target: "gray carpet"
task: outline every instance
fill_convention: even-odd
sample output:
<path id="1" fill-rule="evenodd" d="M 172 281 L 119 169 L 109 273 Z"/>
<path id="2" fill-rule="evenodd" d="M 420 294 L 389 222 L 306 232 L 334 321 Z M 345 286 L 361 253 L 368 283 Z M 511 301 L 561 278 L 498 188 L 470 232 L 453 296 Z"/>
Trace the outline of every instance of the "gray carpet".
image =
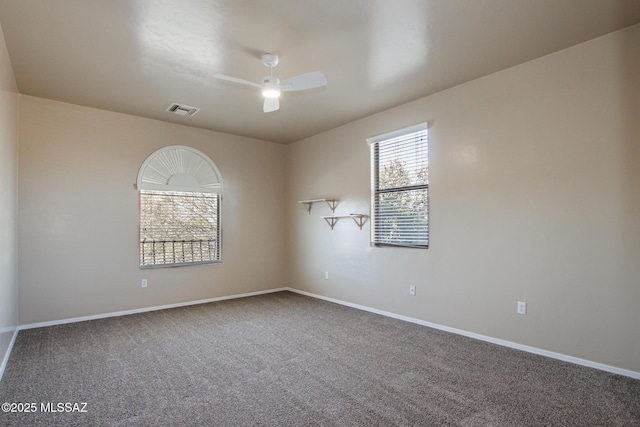
<path id="1" fill-rule="evenodd" d="M 443 426 L 640 426 L 640 381 L 546 358 L 286 292 L 134 315 L 20 331 L 0 386 L 0 402 L 36 403 L 36 413 L 0 413 L 1 426 Z M 56 409 L 58 403 L 87 403 L 85 412 L 42 412 L 41 402 Z"/>

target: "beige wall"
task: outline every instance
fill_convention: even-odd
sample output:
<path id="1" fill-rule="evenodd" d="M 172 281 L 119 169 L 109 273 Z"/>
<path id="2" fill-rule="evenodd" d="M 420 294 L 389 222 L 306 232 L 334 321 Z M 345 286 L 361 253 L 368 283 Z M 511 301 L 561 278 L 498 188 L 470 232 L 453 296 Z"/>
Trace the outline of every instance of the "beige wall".
<path id="1" fill-rule="evenodd" d="M 17 163 L 17 125 L 19 102 L 15 81 L 2 30 L 0 26 L 0 367 L 18 323 L 17 308 L 18 285 L 17 276 L 16 241 Z"/>
<path id="2" fill-rule="evenodd" d="M 284 201 L 284 146 L 266 142 L 26 96 L 22 96 L 20 116 L 19 175 L 19 273 L 20 281 L 19 314 L 20 324 L 26 324 L 211 298 L 276 288 L 285 285 L 284 250 L 284 219 L 281 211 Z M 224 178 L 222 254 L 222 264 L 146 270 L 138 269 L 138 196 L 133 187 L 140 165 L 155 149 L 174 144 L 191 146 L 203 152 L 215 162 Z M 148 288 L 141 289 L 141 278 L 148 278 Z"/>
<path id="3" fill-rule="evenodd" d="M 633 371 L 640 372 L 640 309 L 640 75 L 640 24 L 609 35 L 378 114 L 290 145 L 287 151 L 287 207 L 289 275 L 290 286 L 321 295 Z M 327 206 L 314 205 L 310 215 L 295 201 L 323 197 L 339 197 L 338 214 L 370 211 L 369 150 L 365 138 L 425 121 L 430 123 L 430 191 L 431 247 L 427 250 L 369 247 L 369 222 L 361 232 L 350 219 L 340 220 L 332 232 L 319 216 L 330 214 Z M 516 315 L 516 301 L 528 302 L 527 316 Z M 409 296 L 408 285 L 417 285 L 417 297 Z"/>

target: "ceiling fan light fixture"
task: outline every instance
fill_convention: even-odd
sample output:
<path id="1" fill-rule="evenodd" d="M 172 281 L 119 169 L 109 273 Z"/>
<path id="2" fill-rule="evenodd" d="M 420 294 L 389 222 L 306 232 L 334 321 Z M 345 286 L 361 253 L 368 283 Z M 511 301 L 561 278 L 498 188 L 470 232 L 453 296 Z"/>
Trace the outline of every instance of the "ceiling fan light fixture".
<path id="1" fill-rule="evenodd" d="M 280 96 L 281 92 L 280 88 L 274 87 L 264 87 L 262 91 L 262 95 L 266 98 L 277 98 Z"/>
<path id="2" fill-rule="evenodd" d="M 272 76 L 266 76 L 263 78 L 263 82 L 262 95 L 266 98 L 277 98 L 281 95 L 281 90 L 279 86 L 279 78 Z"/>

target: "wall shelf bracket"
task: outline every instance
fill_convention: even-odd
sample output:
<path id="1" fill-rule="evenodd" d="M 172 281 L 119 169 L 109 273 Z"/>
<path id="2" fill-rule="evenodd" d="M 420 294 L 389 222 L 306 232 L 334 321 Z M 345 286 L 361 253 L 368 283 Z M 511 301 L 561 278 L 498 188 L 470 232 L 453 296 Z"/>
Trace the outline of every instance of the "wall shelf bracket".
<path id="1" fill-rule="evenodd" d="M 316 203 L 326 202 L 332 212 L 335 212 L 335 209 L 338 203 L 338 200 L 334 199 L 312 199 L 310 200 L 306 200 L 298 201 L 298 203 L 302 204 L 307 210 L 310 215 L 311 209 L 313 204 Z"/>
<path id="2" fill-rule="evenodd" d="M 350 214 L 349 216 L 351 217 L 358 226 L 361 231 L 366 221 L 367 216 L 362 214 Z"/>
<path id="3" fill-rule="evenodd" d="M 352 218 L 358 227 L 362 230 L 363 227 L 366 221 L 367 215 L 361 214 L 351 214 L 347 215 L 339 215 L 321 216 L 328 224 L 333 231 L 335 225 L 340 218 Z"/>
<path id="4" fill-rule="evenodd" d="M 333 229 L 339 218 L 340 217 L 334 216 L 323 216 L 322 218 L 328 223 L 332 230 L 334 230 Z"/>

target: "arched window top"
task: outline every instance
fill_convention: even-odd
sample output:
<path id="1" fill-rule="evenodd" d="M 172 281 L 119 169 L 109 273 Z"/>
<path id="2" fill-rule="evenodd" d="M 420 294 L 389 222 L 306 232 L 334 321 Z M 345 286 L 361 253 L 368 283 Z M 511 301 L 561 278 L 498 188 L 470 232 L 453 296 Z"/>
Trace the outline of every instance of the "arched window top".
<path id="1" fill-rule="evenodd" d="M 138 190 L 166 191 L 212 193 L 223 194 L 223 184 L 221 175 L 213 161 L 200 151 L 190 147 L 177 145 L 162 148 L 152 153 L 143 163 L 138 173 L 137 184 Z"/>

